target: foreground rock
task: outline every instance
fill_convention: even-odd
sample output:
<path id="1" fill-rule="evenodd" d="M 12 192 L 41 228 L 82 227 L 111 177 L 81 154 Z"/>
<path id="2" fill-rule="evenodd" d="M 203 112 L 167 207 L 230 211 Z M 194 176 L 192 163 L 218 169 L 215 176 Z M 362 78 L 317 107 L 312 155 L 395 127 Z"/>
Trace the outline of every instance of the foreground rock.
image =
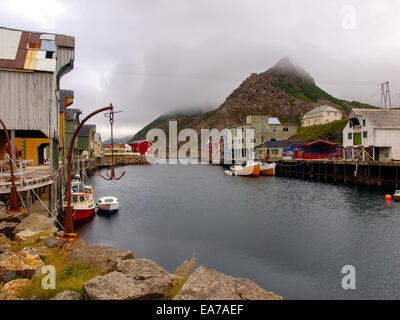
<path id="1" fill-rule="evenodd" d="M 2 222 L 6 222 L 21 223 L 24 219 L 28 217 L 28 214 L 26 213 L 14 213 L 10 214 L 6 213 L 0 213 L 0 223 Z"/>
<path id="2" fill-rule="evenodd" d="M 77 292 L 68 290 L 65 291 L 59 294 L 51 299 L 49 300 L 83 300 L 83 298 L 81 294 Z"/>
<path id="3" fill-rule="evenodd" d="M 200 266 L 188 279 L 177 296 L 176 295 L 175 300 L 282 300 L 283 298 L 261 288 L 252 281 L 246 279 L 234 278 L 203 266 Z"/>
<path id="4" fill-rule="evenodd" d="M 145 259 L 137 259 L 139 260 L 119 261 L 117 268 L 119 270 L 100 277 L 95 278 L 84 284 L 84 290 L 86 298 L 92 300 L 157 300 L 165 298 L 171 291 L 176 280 L 180 279 L 176 276 L 171 274 L 153 261 Z"/>
<path id="5" fill-rule="evenodd" d="M 28 249 L 17 254 L 12 252 L 6 252 L 0 255 L 0 282 L 2 281 L 9 282 L 13 280 L 21 278 L 26 279 L 31 279 L 37 270 L 43 266 L 44 264 L 39 255 L 33 255 L 28 252 Z"/>
<path id="6" fill-rule="evenodd" d="M 38 236 L 41 234 L 47 234 L 56 233 L 57 229 L 53 222 L 51 218 L 36 214 L 32 214 L 25 219 L 15 228 L 14 233 L 14 239 L 18 241 L 25 241 L 33 237 Z"/>
<path id="7" fill-rule="evenodd" d="M 127 250 L 104 246 L 93 246 L 89 247 L 82 247 L 72 250 L 68 250 L 68 259 L 72 262 L 82 264 L 89 264 L 95 266 L 104 271 L 109 272 L 115 271 L 117 267 L 119 261 L 134 259 L 134 254 L 131 250 L 125 249 Z"/>
<path id="8" fill-rule="evenodd" d="M 5 299 L 7 297 L 15 299 L 15 297 L 19 294 L 21 290 L 30 284 L 30 280 L 24 279 L 17 279 L 19 280 L 14 280 L 5 284 L 3 288 L 1 290 L 1 294 L 3 294 Z"/>
<path id="9" fill-rule="evenodd" d="M 14 231 L 19 224 L 19 223 L 12 222 L 8 222 L 2 221 L 4 222 L 0 222 L 0 233 L 7 235 L 9 237 L 11 237 Z"/>

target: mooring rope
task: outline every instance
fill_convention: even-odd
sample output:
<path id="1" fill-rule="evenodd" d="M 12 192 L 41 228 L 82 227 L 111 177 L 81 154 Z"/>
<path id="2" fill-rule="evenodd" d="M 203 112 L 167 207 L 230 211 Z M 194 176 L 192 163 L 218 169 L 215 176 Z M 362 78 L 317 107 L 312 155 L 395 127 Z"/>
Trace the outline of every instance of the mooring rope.
<path id="1" fill-rule="evenodd" d="M 286 167 L 295 167 L 300 166 L 306 164 L 306 162 L 301 162 L 303 163 L 300 163 L 292 165 L 284 165 L 280 163 L 277 163 L 277 166 Z"/>

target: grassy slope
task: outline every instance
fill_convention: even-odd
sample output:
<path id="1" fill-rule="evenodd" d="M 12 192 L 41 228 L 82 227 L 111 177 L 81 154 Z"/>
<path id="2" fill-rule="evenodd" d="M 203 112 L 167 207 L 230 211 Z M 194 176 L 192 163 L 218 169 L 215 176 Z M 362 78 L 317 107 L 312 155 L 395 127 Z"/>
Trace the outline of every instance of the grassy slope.
<path id="1" fill-rule="evenodd" d="M 341 134 L 348 121 L 349 120 L 339 120 L 341 121 L 336 121 L 328 124 L 301 128 L 296 135 L 291 138 L 296 139 L 310 140 L 327 139 L 333 141 L 342 143 L 341 138 Z"/>

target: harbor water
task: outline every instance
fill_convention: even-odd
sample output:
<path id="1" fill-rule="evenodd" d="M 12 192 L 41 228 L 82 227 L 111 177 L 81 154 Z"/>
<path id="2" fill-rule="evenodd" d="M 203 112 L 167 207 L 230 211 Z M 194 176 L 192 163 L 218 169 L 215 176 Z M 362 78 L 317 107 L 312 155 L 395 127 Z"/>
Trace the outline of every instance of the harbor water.
<path id="1" fill-rule="evenodd" d="M 295 179 L 268 177 L 251 178 L 225 176 L 222 167 L 207 165 L 162 165 L 158 166 L 132 166 L 119 169 L 128 171 L 121 181 L 106 181 L 96 174 L 92 179 L 97 199 L 106 196 L 116 196 L 120 202 L 120 212 L 110 215 L 97 215 L 92 221 L 78 226 L 76 231 L 91 245 L 99 244 L 134 250 L 136 258 L 149 258 L 172 272 L 185 260 L 195 257 L 198 265 L 204 265 L 229 275 L 251 279 L 264 288 L 288 299 L 394 299 L 400 298 L 400 202 L 387 203 L 384 196 L 387 192 L 364 188 L 304 181 Z M 356 272 L 356 290 L 343 290 L 342 285 L 342 268 L 347 265 L 355 266 Z"/>

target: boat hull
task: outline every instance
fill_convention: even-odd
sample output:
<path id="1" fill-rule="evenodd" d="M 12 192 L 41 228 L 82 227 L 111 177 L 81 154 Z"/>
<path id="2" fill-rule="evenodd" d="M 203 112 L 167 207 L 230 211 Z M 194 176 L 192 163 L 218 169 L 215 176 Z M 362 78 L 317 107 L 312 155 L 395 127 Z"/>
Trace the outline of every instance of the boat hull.
<path id="1" fill-rule="evenodd" d="M 92 209 L 83 209 L 73 210 L 73 219 L 74 221 L 78 221 L 86 219 L 94 215 L 95 214 L 95 210 L 94 208 Z"/>
<path id="2" fill-rule="evenodd" d="M 117 212 L 119 207 L 118 204 L 100 204 L 98 205 L 99 211 L 109 213 L 113 213 Z"/>
<path id="3" fill-rule="evenodd" d="M 252 166 L 246 166 L 239 170 L 238 169 L 234 169 L 232 170 L 235 175 L 240 176 L 247 176 L 258 177 L 260 174 L 260 165 L 256 165 Z"/>
<path id="4" fill-rule="evenodd" d="M 273 164 L 263 165 L 260 166 L 260 175 L 265 176 L 275 176 L 276 163 Z"/>

